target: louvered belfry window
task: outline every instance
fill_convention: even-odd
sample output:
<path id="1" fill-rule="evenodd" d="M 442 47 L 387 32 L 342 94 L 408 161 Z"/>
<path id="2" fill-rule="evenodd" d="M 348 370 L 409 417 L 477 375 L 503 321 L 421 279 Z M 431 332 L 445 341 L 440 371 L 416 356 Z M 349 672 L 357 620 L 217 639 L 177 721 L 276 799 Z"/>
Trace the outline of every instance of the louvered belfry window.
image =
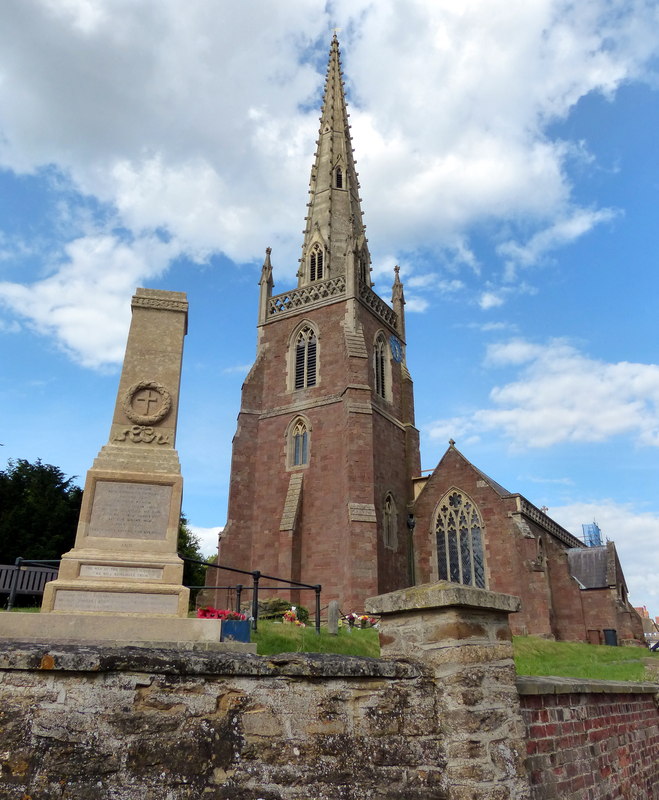
<path id="1" fill-rule="evenodd" d="M 311 327 L 306 326 L 300 330 L 296 340 L 295 353 L 295 389 L 299 389 L 316 386 L 316 350 L 317 350 L 315 333 Z"/>
<path id="2" fill-rule="evenodd" d="M 309 275 L 310 281 L 315 281 L 323 279 L 323 252 L 319 245 L 315 244 L 311 251 L 309 265 Z"/>
<path id="3" fill-rule="evenodd" d="M 438 575 L 439 579 L 484 588 L 486 583 L 485 578 L 484 555 L 482 533 L 482 522 L 477 508 L 469 498 L 461 492 L 452 489 L 441 501 L 437 514 L 435 528 L 437 545 Z"/>
<path id="4" fill-rule="evenodd" d="M 341 167 L 337 167 L 336 170 L 336 180 L 335 184 L 336 188 L 343 188 L 343 178 L 342 171 Z"/>

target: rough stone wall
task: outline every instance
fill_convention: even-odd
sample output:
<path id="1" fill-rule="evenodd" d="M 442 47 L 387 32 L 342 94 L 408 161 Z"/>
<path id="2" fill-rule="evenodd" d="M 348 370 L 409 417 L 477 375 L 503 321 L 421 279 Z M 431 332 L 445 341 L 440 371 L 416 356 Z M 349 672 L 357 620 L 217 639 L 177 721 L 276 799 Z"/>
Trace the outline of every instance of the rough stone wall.
<path id="1" fill-rule="evenodd" d="M 522 713 L 527 729 L 527 764 L 533 800 L 656 800 L 659 796 L 659 719 L 657 686 L 577 681 L 570 679 L 542 678 L 519 678 L 518 683 Z"/>
<path id="2" fill-rule="evenodd" d="M 4 800 L 291 800 L 447 800 L 446 759 L 436 683 L 416 665 L 366 659 L 325 656 L 281 656 L 268 659 L 256 656 L 148 650 L 135 648 L 47 647 L 13 644 L 0 652 L 0 723 L 2 727 L 0 795 Z"/>

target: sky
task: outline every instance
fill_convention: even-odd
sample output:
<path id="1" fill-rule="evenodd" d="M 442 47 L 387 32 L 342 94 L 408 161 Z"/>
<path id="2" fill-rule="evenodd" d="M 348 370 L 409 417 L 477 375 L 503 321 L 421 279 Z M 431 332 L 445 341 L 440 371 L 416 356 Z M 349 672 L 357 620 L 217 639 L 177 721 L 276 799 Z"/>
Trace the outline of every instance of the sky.
<path id="1" fill-rule="evenodd" d="M 81 482 L 109 432 L 130 318 L 130 298 L 138 286 L 187 292 L 190 307 L 183 368 L 177 444 L 185 483 L 183 509 L 209 556 L 226 515 L 231 448 L 243 380 L 255 356 L 258 279 L 266 247 L 271 246 L 276 294 L 295 285 L 324 77 L 333 28 L 338 32 L 376 292 L 389 301 L 395 263 L 405 284 L 408 364 L 413 377 L 424 469 L 432 469 L 453 437 L 464 456 L 509 490 L 519 492 L 576 535 L 593 519 L 616 544 L 634 603 L 659 616 L 659 376 L 656 308 L 659 237 L 659 3 L 646 0 L 293 0 L 139 0 L 5 0 L 0 6 L 0 365 L 0 470 L 17 457 L 54 464 Z"/>

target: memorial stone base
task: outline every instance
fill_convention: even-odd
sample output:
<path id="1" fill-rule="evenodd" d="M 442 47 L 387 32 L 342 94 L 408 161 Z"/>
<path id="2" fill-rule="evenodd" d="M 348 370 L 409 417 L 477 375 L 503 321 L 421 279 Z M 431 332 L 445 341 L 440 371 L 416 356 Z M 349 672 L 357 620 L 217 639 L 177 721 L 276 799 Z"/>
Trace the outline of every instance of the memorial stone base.
<path id="1" fill-rule="evenodd" d="M 88 473 L 75 548 L 63 556 L 58 579 L 45 586 L 42 612 L 138 615 L 188 617 L 189 590 L 182 585 L 183 563 L 176 553 L 182 481 L 180 475 L 150 474 L 103 470 L 93 467 Z"/>

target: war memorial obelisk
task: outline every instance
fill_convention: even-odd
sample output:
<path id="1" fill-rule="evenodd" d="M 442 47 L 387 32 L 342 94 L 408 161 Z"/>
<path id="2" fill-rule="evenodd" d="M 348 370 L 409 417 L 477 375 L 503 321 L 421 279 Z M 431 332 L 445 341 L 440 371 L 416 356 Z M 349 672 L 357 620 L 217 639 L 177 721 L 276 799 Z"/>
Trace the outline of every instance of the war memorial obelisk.
<path id="1" fill-rule="evenodd" d="M 182 494 L 182 477 L 175 445 L 183 344 L 187 326 L 188 304 L 184 293 L 138 288 L 132 300 L 132 319 L 109 439 L 88 471 L 74 549 L 63 555 L 58 578 L 45 586 L 41 614 L 15 613 L 0 615 L 0 638 L 47 644 L 56 643 L 168 647 L 256 652 L 256 645 L 220 641 L 221 620 L 188 618 L 189 590 L 182 585 L 183 563 L 176 553 Z"/>
<path id="2" fill-rule="evenodd" d="M 58 578 L 45 587 L 42 612 L 100 612 L 187 617 L 189 592 L 182 584 L 183 562 L 177 557 L 177 538 L 182 496 L 182 478 L 175 442 L 183 342 L 187 327 L 188 304 L 184 293 L 138 289 L 132 300 L 132 320 L 109 440 L 88 471 L 75 545 L 71 551 L 63 555 Z"/>

